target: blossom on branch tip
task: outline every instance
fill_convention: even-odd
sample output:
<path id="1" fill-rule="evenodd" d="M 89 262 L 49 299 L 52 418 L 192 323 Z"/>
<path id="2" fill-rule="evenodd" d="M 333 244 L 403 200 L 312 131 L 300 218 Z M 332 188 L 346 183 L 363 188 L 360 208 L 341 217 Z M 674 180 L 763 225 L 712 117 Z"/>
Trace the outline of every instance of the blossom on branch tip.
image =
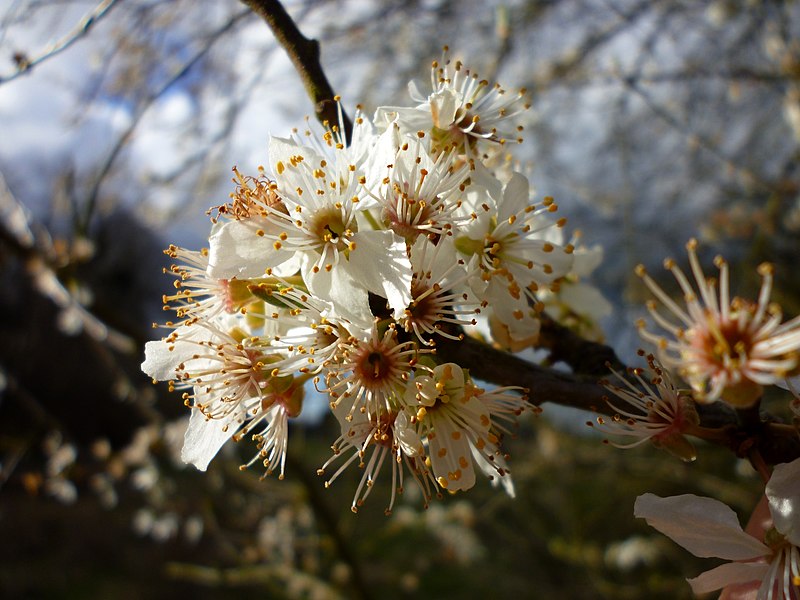
<path id="1" fill-rule="evenodd" d="M 670 298 L 639 264 L 637 273 L 670 314 L 664 316 L 659 312 L 655 301 L 648 302 L 647 308 L 656 324 L 668 333 L 667 337 L 650 332 L 643 321 L 638 323 L 641 337 L 657 346 L 659 358 L 664 365 L 674 369 L 690 384 L 698 400 L 709 402 L 720 399 L 738 407 L 752 406 L 761 396 L 764 385 L 775 385 L 798 367 L 800 344 L 800 316 L 781 324 L 782 314 L 779 306 L 770 302 L 773 273 L 772 265 L 763 264 L 758 268 L 763 281 L 757 302 L 730 296 L 728 264 L 723 258 L 717 256 L 715 263 L 719 270 L 719 282 L 705 277 L 696 254 L 697 242 L 690 239 L 687 249 L 697 291 L 677 264 L 671 259 L 665 260 L 665 267 L 672 272 L 684 295 L 685 308 Z"/>
<path id="2" fill-rule="evenodd" d="M 325 483 L 330 484 L 354 462 L 363 472 L 351 504 L 354 512 L 362 505 L 387 460 L 392 466 L 392 494 L 386 511 L 390 513 L 409 475 L 416 481 L 426 506 L 433 496 L 470 489 L 476 481 L 476 467 L 511 496 L 514 492 L 502 439 L 514 434 L 518 417 L 533 409 L 519 386 L 480 389 L 456 363 L 442 363 L 436 345 L 454 347 L 467 336 L 487 335 L 487 344 L 521 349 L 533 345 L 539 333 L 543 291 L 555 294 L 562 279 L 574 269 L 573 246 L 563 239 L 564 218 L 556 218 L 557 204 L 550 198 L 532 204 L 528 178 L 511 170 L 512 160 L 504 154 L 505 141 L 520 138 L 519 116 L 527 107 L 523 94 L 507 94 L 446 57 L 432 69 L 432 89 L 426 94 L 414 93 L 416 106 L 378 108 L 376 124 L 356 111 L 352 131 L 345 131 L 339 104 L 339 123 L 311 123 L 285 137 L 270 137 L 267 168 L 252 177 L 234 168 L 234 190 L 228 202 L 209 210 L 212 222 L 207 250 L 195 252 L 170 245 L 174 291 L 163 296 L 164 308 L 175 314 L 167 337 L 147 344 L 142 369 L 155 380 L 169 381 L 170 391 L 178 390 L 191 413 L 181 457 L 203 471 L 227 440 L 253 439 L 258 451 L 243 467 L 262 463 L 266 473 L 284 474 L 289 422 L 300 413 L 307 387 L 323 395 L 342 429 L 322 474 L 338 466 Z"/>

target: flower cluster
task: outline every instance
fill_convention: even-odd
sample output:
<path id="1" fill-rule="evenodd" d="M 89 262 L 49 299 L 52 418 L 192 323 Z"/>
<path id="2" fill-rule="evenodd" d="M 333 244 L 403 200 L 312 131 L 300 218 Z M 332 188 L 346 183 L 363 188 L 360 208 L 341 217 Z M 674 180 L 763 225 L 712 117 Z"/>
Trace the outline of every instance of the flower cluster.
<path id="1" fill-rule="evenodd" d="M 630 448 L 648 441 L 686 460 L 695 459 L 695 450 L 687 435 L 724 443 L 729 441 L 724 430 L 701 427 L 696 404 L 721 400 L 738 409 L 752 408 L 761 400 L 765 386 L 775 386 L 790 390 L 794 398 L 789 406 L 796 415 L 800 415 L 797 373 L 800 369 L 800 316 L 783 322 L 781 307 L 770 301 L 773 279 L 773 267 L 765 262 L 758 270 L 762 280 L 757 302 L 731 296 L 728 263 L 719 255 L 714 261 L 719 270 L 719 279 L 706 278 L 697 255 L 697 241 L 693 239 L 686 245 L 695 286 L 673 259 L 665 259 L 664 266 L 675 278 L 682 293 L 685 307 L 670 297 L 640 264 L 635 271 L 668 312 L 667 316 L 654 299 L 646 304 L 653 321 L 667 334 L 658 334 L 649 330 L 643 318 L 637 324 L 641 337 L 655 345 L 658 357 L 647 354 L 650 375 L 641 369 L 628 369 L 629 379 L 612 369 L 614 376 L 622 385 L 600 381 L 612 394 L 624 402 L 621 408 L 618 400 L 605 400 L 612 417 L 601 416 L 586 424 L 606 434 L 633 439 L 630 443 L 606 442 L 621 448 Z M 681 390 L 673 383 L 670 368 L 689 384 L 690 389 Z"/>
<path id="2" fill-rule="evenodd" d="M 413 85 L 414 106 L 380 108 L 372 121 L 358 110 L 351 132 L 329 122 L 319 134 L 310 127 L 287 138 L 272 137 L 269 144 L 269 167 L 254 177 L 235 172 L 236 188 L 229 203 L 216 208 L 208 249 L 197 252 L 170 246 L 175 292 L 164 297 L 165 309 L 176 313 L 165 338 L 147 344 L 143 371 L 181 391 L 192 413 L 182 458 L 203 471 L 226 440 L 252 437 L 258 449 L 251 461 L 283 477 L 289 420 L 299 416 L 309 385 L 327 395 L 333 413 L 341 425 L 341 436 L 333 443 L 333 455 L 319 471 L 331 484 L 348 464 L 357 463 L 364 471 L 353 501 L 354 512 L 368 495 L 384 461 L 391 464 L 393 491 L 388 510 L 410 476 L 421 491 L 425 503 L 436 494 L 470 489 L 475 483 L 476 467 L 513 492 L 501 442 L 521 413 L 530 408 L 521 388 L 481 389 L 459 365 L 438 360 L 436 342 L 494 330 L 507 347 L 529 344 L 538 335 L 542 293 L 554 294 L 573 266 L 573 246 L 562 238 L 563 219 L 554 217 L 558 207 L 550 197 L 534 203 L 526 176 L 508 171 L 504 155 L 508 140 L 518 141 L 522 128 L 517 119 L 527 108 L 524 91 L 512 95 L 446 58 L 432 67 L 432 89 L 426 92 Z"/>

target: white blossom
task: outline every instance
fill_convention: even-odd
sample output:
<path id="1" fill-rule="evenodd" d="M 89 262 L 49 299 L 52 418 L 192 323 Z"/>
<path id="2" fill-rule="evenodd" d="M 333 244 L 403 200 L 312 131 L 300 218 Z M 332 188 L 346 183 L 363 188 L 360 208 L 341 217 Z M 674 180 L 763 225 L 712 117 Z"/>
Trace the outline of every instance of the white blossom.
<path id="1" fill-rule="evenodd" d="M 695 594 L 704 594 L 732 584 L 755 582 L 759 584 L 757 600 L 798 600 L 800 592 L 800 458 L 792 462 L 777 465 L 766 487 L 766 494 L 774 526 L 767 531 L 762 541 L 742 531 L 736 515 L 728 506 L 714 499 L 689 495 L 661 498 L 652 494 L 645 494 L 637 498 L 633 513 L 698 557 L 716 557 L 731 561 L 688 580 Z"/>
<path id="2" fill-rule="evenodd" d="M 714 261 L 719 270 L 719 292 L 715 280 L 705 278 L 696 253 L 697 241 L 691 240 L 687 245 L 689 259 L 698 292 L 674 260 L 666 259 L 665 264 L 678 282 L 684 295 L 685 309 L 671 299 L 640 265 L 636 271 L 671 315 L 665 316 L 660 313 L 654 300 L 648 303 L 648 310 L 658 326 L 667 332 L 667 337 L 650 332 L 643 321 L 638 324 L 642 338 L 657 345 L 660 360 L 667 366 L 676 369 L 691 385 L 697 398 L 709 402 L 720 398 L 736 406 L 751 406 L 761 395 L 763 385 L 775 385 L 798 366 L 798 351 L 800 347 L 800 316 L 783 323 L 780 307 L 770 302 L 773 277 L 772 265 L 763 264 L 759 267 L 762 283 L 757 302 L 730 296 L 729 272 L 727 263 L 720 256 Z"/>

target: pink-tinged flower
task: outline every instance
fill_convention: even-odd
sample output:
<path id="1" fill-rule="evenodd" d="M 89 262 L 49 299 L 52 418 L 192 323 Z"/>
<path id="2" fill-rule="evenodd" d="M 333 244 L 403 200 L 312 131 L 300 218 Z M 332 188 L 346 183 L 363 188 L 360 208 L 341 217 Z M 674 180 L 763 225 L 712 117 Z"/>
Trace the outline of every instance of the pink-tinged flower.
<path id="1" fill-rule="evenodd" d="M 214 321 L 235 313 L 251 316 L 256 319 L 264 313 L 262 300 L 275 307 L 294 307 L 302 304 L 298 301 L 280 301 L 279 296 L 293 290 L 293 284 L 303 285 L 301 277 L 296 275 L 285 278 L 276 276 L 282 271 L 269 269 L 260 277 L 249 279 L 234 277 L 227 279 L 218 279 L 209 275 L 208 270 L 209 259 L 207 250 L 191 251 L 171 245 L 164 253 L 181 261 L 164 270 L 177 278 L 173 283 L 176 293 L 163 295 L 164 310 L 173 310 L 180 321 L 176 323 L 169 321 L 164 326 L 171 328 L 194 325 L 200 321 Z M 297 271 L 297 262 L 289 270 L 290 274 Z M 274 295 L 275 301 L 267 295 Z M 318 301 L 320 307 L 325 303 Z"/>
<path id="2" fill-rule="evenodd" d="M 635 500 L 634 514 L 697 556 L 702 557 L 716 557 L 731 561 L 688 580 L 695 594 L 704 594 L 730 585 L 754 582 L 758 584 L 757 600 L 798 600 L 800 596 L 800 488 L 800 458 L 793 462 L 777 465 L 766 487 L 766 493 L 773 524 L 761 541 L 743 531 L 733 510 L 715 499 L 690 495 L 661 498 L 652 494 L 644 494 Z"/>
<path id="3" fill-rule="evenodd" d="M 304 385 L 309 376 L 283 376 L 270 378 L 262 389 L 259 404 L 250 408 L 249 420 L 232 438 L 238 441 L 249 435 L 256 444 L 258 451 L 249 462 L 241 467 L 243 470 L 259 461 L 265 469 L 262 479 L 277 471 L 279 479 L 283 480 L 288 442 L 289 419 L 299 416 L 301 412 L 305 393 Z M 254 433 L 255 427 L 264 425 Z"/>
<path id="4" fill-rule="evenodd" d="M 178 328 L 163 340 L 147 342 L 142 370 L 156 380 L 169 381 L 171 389 L 186 389 L 182 398 L 192 411 L 181 454 L 183 461 L 204 471 L 225 442 L 232 438 L 238 441 L 260 423 L 265 426 L 253 436 L 260 451 L 249 464 L 261 459 L 269 475 L 276 467 L 283 476 L 288 429 L 287 418 L 299 416 L 302 407 L 304 379 L 291 376 L 273 377 L 273 364 L 283 359 L 257 338 L 247 337 L 240 329 L 227 332 L 209 322 L 201 321 L 194 326 Z"/>
<path id="5" fill-rule="evenodd" d="M 670 314 L 665 316 L 658 311 L 654 301 L 648 302 L 648 309 L 656 324 L 668 333 L 668 338 L 646 331 L 644 321 L 638 324 L 642 338 L 657 345 L 660 359 L 664 365 L 674 369 L 689 382 L 698 400 L 711 401 L 721 398 L 734 406 L 747 407 L 760 398 L 764 385 L 776 384 L 797 368 L 800 345 L 800 316 L 781 324 L 782 316 L 780 308 L 769 301 L 772 286 L 773 270 L 767 263 L 760 266 L 762 283 L 757 303 L 735 297 L 730 299 L 728 264 L 719 256 L 714 262 L 719 269 L 719 292 L 715 280 L 705 278 L 696 253 L 697 240 L 690 240 L 687 247 L 691 268 L 698 290 L 696 291 L 682 270 L 670 259 L 665 260 L 665 267 L 671 271 L 683 291 L 685 308 L 674 301 L 646 273 L 643 266 L 637 267 L 637 273 Z"/>
<path id="6" fill-rule="evenodd" d="M 640 369 L 629 369 L 629 373 L 637 380 L 638 386 L 612 369 L 614 375 L 621 385 L 606 381 L 601 383 L 628 406 L 623 409 L 618 401 L 607 400 L 608 405 L 617 413 L 610 418 L 598 416 L 596 424 L 588 421 L 587 425 L 609 435 L 632 439 L 625 443 L 603 440 L 618 448 L 632 448 L 649 441 L 656 447 L 665 449 L 684 460 L 693 460 L 697 457 L 694 447 L 683 435 L 700 422 L 691 397 L 684 395 L 675 387 L 669 374 L 650 354 L 648 358 L 650 372 Z"/>
<path id="7" fill-rule="evenodd" d="M 326 365 L 327 370 L 325 381 L 332 405 L 344 405 L 350 415 L 363 411 L 374 417 L 392 411 L 405 391 L 406 384 L 412 373 L 420 352 L 414 341 L 400 341 L 393 323 L 384 329 L 378 327 L 377 319 L 368 337 L 364 340 L 352 336 L 340 342 L 330 364 Z"/>
<path id="8" fill-rule="evenodd" d="M 255 299 L 247 291 L 231 287 L 229 280 L 209 277 L 207 273 L 208 263 L 208 250 L 193 251 L 171 245 L 163 252 L 170 257 L 179 261 L 163 271 L 176 277 L 173 283 L 176 292 L 162 295 L 165 310 L 173 310 L 180 323 L 167 322 L 166 327 L 172 327 L 190 324 L 199 318 L 214 319 L 218 314 L 234 312 Z"/>
<path id="9" fill-rule="evenodd" d="M 468 274 L 463 260 L 459 259 L 454 248 L 451 235 L 444 235 L 436 245 L 425 236 L 419 236 L 409 250 L 413 273 L 411 287 L 412 300 L 398 320 L 407 332 L 413 332 L 419 340 L 428 345 L 434 345 L 433 335 L 437 334 L 452 339 L 460 339 L 464 335 L 449 333 L 448 328 L 475 325 L 476 321 L 474 317 L 486 303 L 479 303 L 475 297 L 467 291 Z"/>

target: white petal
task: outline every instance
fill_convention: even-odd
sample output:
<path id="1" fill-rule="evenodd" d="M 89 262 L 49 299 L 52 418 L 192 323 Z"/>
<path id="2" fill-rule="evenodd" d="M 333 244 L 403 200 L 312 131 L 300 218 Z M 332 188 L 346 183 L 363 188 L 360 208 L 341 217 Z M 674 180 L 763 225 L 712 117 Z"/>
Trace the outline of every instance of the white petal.
<path id="1" fill-rule="evenodd" d="M 610 315 L 613 311 L 613 307 L 596 287 L 580 282 L 575 283 L 565 283 L 561 288 L 559 294 L 561 301 L 578 314 L 588 316 L 594 319 L 599 319 Z"/>
<path id="2" fill-rule="evenodd" d="M 308 146 L 302 146 L 291 139 L 272 136 L 269 141 L 268 152 L 270 165 L 277 184 L 281 193 L 291 199 L 296 199 L 295 190 L 303 179 L 298 179 L 298 167 L 292 165 L 292 157 L 303 156 L 305 165 L 299 168 L 303 169 L 309 165 L 317 166 L 321 158 L 318 153 Z"/>
<path id="3" fill-rule="evenodd" d="M 173 343 L 168 343 L 162 340 L 147 342 L 145 346 L 145 359 L 141 366 L 142 371 L 155 380 L 162 381 L 170 380 L 175 378 L 175 370 L 178 365 L 190 359 L 197 351 L 197 345 L 178 340 Z"/>
<path id="4" fill-rule="evenodd" d="M 300 253 L 293 253 L 288 260 L 286 260 L 273 268 L 272 274 L 273 276 L 287 278 L 295 275 L 299 272 L 300 266 Z"/>
<path id="5" fill-rule="evenodd" d="M 346 399 L 342 399 L 331 409 L 340 426 L 341 435 L 345 443 L 350 446 L 359 447 L 366 441 L 367 436 L 371 434 L 374 428 L 367 414 L 357 410 L 352 410 L 352 402 L 348 402 Z"/>
<path id="6" fill-rule="evenodd" d="M 378 108 L 375 115 L 376 124 L 396 122 L 403 132 L 413 132 L 430 130 L 433 125 L 431 112 L 428 107 L 422 108 L 418 108 L 388 106 Z"/>
<path id="7" fill-rule="evenodd" d="M 574 261 L 572 269 L 573 274 L 580 278 L 588 276 L 602 263 L 604 255 L 603 247 L 598 244 L 591 247 L 577 247 L 574 253 Z"/>
<path id="8" fill-rule="evenodd" d="M 409 95 L 414 102 L 420 103 L 425 102 L 426 98 L 425 94 L 422 90 L 422 83 L 416 80 L 411 80 L 408 84 Z"/>
<path id="9" fill-rule="evenodd" d="M 774 525 L 778 531 L 786 537 L 794 546 L 800 546 L 800 458 L 791 462 L 776 465 L 766 488 L 766 493 Z"/>
<path id="10" fill-rule="evenodd" d="M 350 253 L 347 269 L 354 279 L 369 291 L 386 298 L 395 315 L 400 315 L 412 300 L 411 290 L 412 270 L 407 254 L 405 240 L 390 231 L 367 231 L 356 233 L 353 238 L 357 248 Z"/>
<path id="11" fill-rule="evenodd" d="M 369 308 L 369 302 L 367 290 L 357 281 L 353 278 L 344 265 L 340 264 L 328 271 L 323 268 L 314 274 L 313 270 L 318 256 L 310 253 L 303 253 L 301 263 L 301 271 L 309 290 L 312 294 L 330 302 L 333 306 L 331 316 L 347 319 L 351 323 L 362 329 L 370 330 L 372 324 L 373 316 Z"/>
<path id="12" fill-rule="evenodd" d="M 523 340 L 539 334 L 540 322 L 524 295 L 520 295 L 516 298 L 511 295 L 504 280 L 499 277 L 492 277 L 486 289 L 481 293 L 480 289 L 473 289 L 474 293 L 480 298 L 488 300 L 493 311 L 494 316 L 508 328 L 509 335 L 515 340 Z"/>
<path id="13" fill-rule="evenodd" d="M 459 260 L 452 236 L 442 236 L 435 246 L 425 235 L 419 235 L 416 240 L 411 250 L 411 257 L 413 268 L 417 273 L 421 272 L 421 268 L 424 264 L 421 259 L 423 255 L 428 257 L 426 266 L 431 274 L 430 282 L 441 282 L 445 280 L 445 276 L 449 271 L 448 279 L 459 279 L 463 277 L 465 269 L 461 268 L 453 269 Z"/>
<path id="14" fill-rule="evenodd" d="M 276 251 L 271 240 L 266 236 L 259 236 L 256 232 L 260 229 L 277 234 L 282 233 L 268 220 L 261 218 L 240 221 L 235 220 L 224 223 L 221 227 L 215 228 L 209 238 L 209 258 L 208 275 L 215 279 L 248 278 L 263 276 L 266 268 L 276 266 L 291 258 L 292 252 Z"/>
<path id="15" fill-rule="evenodd" d="M 514 172 L 510 180 L 506 185 L 502 199 L 498 207 L 497 219 L 498 223 L 506 220 L 524 209 L 529 203 L 529 182 L 527 178 L 520 173 Z"/>
<path id="16" fill-rule="evenodd" d="M 368 159 L 368 179 L 371 175 L 377 180 L 382 180 L 389 172 L 389 166 L 395 163 L 397 159 L 399 131 L 399 126 L 395 123 L 391 123 L 387 130 L 380 135 Z"/>
<path id="17" fill-rule="evenodd" d="M 393 428 L 394 436 L 404 454 L 411 457 L 420 457 L 424 456 L 424 447 L 420 437 L 414 428 L 410 425 L 410 421 L 406 412 L 402 410 L 396 417 Z"/>
<path id="18" fill-rule="evenodd" d="M 454 90 L 446 88 L 429 96 L 429 101 L 431 113 L 434 117 L 434 126 L 444 129 L 448 128 L 455 123 L 456 115 L 457 110 L 462 103 L 461 95 Z"/>
<path id="19" fill-rule="evenodd" d="M 729 560 L 746 560 L 768 555 L 770 551 L 765 545 L 743 531 L 733 510 L 721 502 L 714 499 L 692 495 L 683 495 L 665 498 L 661 498 L 652 494 L 644 494 L 636 499 L 634 513 L 636 517 L 646 519 L 647 523 L 699 557 L 717 557 Z"/>
<path id="20" fill-rule="evenodd" d="M 474 486 L 476 478 L 469 444 L 466 433 L 457 429 L 446 419 L 437 419 L 434 426 L 436 431 L 429 436 L 429 447 L 433 473 L 437 480 L 445 480 L 447 491 L 468 490 Z M 458 438 L 454 439 L 453 433 L 458 433 Z"/>
<path id="21" fill-rule="evenodd" d="M 762 580 L 768 569 L 768 565 L 764 563 L 737 563 L 733 562 L 724 564 L 703 573 L 694 579 L 686 579 L 695 594 L 704 594 L 730 585 Z"/>
<path id="22" fill-rule="evenodd" d="M 521 255 L 533 261 L 536 265 L 534 269 L 529 269 L 525 266 L 517 263 L 507 262 L 506 265 L 515 277 L 521 286 L 526 286 L 533 282 L 540 283 L 549 283 L 567 274 L 571 270 L 573 262 L 573 256 L 557 246 L 552 252 L 547 252 L 543 249 L 553 240 L 537 239 L 530 239 L 525 242 L 525 251 Z M 549 269 L 545 270 L 544 265 L 549 265 Z M 549 228 L 556 231 L 556 228 Z"/>
<path id="23" fill-rule="evenodd" d="M 446 363 L 435 366 L 434 370 L 434 379 L 445 383 L 447 393 L 460 399 L 464 397 L 465 377 L 463 369 L 457 363 Z M 471 403 L 470 406 L 476 407 L 480 405 L 478 400 L 478 404 Z M 482 410 L 478 409 L 478 412 L 483 412 Z"/>
<path id="24" fill-rule="evenodd" d="M 227 427 L 228 420 L 216 419 L 209 419 L 199 410 L 193 409 L 185 436 L 184 443 L 181 453 L 181 459 L 188 464 L 193 464 L 199 471 L 205 471 L 209 463 L 227 440 L 231 438 L 237 428 L 233 423 Z"/>
<path id="25" fill-rule="evenodd" d="M 501 202 L 503 195 L 503 186 L 501 181 L 495 177 L 494 173 L 479 161 L 476 161 L 470 171 L 470 179 L 472 183 L 469 187 L 475 189 L 480 192 L 479 188 L 483 188 L 495 202 Z M 484 194 L 478 193 L 478 198 Z"/>

